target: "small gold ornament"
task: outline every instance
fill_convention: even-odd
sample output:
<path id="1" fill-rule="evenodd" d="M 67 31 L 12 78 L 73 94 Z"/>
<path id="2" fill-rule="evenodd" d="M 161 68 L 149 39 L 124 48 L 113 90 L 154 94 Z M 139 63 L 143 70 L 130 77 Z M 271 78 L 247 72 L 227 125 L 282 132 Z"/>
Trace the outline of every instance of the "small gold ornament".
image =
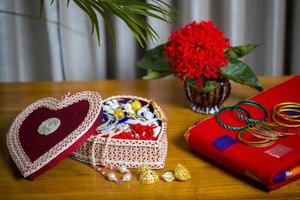
<path id="1" fill-rule="evenodd" d="M 133 110 L 136 111 L 140 109 L 141 109 L 142 105 L 141 105 L 140 101 L 136 100 L 134 100 L 131 104 Z"/>
<path id="2" fill-rule="evenodd" d="M 175 178 L 172 172 L 165 172 L 162 176 L 163 180 L 167 182 L 172 182 Z"/>
<path id="3" fill-rule="evenodd" d="M 153 170 L 147 168 L 143 166 L 140 169 L 141 173 L 139 177 L 139 179 L 142 184 L 146 184 L 148 185 L 153 184 L 159 181 L 159 177 L 157 173 Z"/>
<path id="4" fill-rule="evenodd" d="M 174 170 L 174 174 L 177 179 L 181 181 L 186 181 L 190 179 L 191 179 L 191 177 L 190 173 L 186 167 L 181 164 L 178 164 Z"/>
<path id="5" fill-rule="evenodd" d="M 124 111 L 121 109 L 117 109 L 115 110 L 115 114 L 118 118 L 122 118 L 121 119 L 125 117 Z"/>

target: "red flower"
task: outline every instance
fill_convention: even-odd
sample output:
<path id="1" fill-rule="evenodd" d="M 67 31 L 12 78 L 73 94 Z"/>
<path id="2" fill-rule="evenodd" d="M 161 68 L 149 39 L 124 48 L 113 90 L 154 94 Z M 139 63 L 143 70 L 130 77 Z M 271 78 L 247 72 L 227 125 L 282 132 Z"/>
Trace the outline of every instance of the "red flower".
<path id="1" fill-rule="evenodd" d="M 185 78 L 199 80 L 203 78 L 210 79 L 216 79 L 219 77 L 220 67 L 226 66 L 228 60 L 224 52 L 225 48 L 230 48 L 230 44 L 228 39 L 223 37 L 223 33 L 218 28 L 213 25 L 212 21 L 203 21 L 199 22 L 193 22 L 178 30 L 172 33 L 169 38 L 169 42 L 164 46 L 164 53 L 167 57 L 171 67 L 175 72 L 177 77 L 181 80 Z M 196 85 L 201 85 L 202 82 L 198 81 Z"/>

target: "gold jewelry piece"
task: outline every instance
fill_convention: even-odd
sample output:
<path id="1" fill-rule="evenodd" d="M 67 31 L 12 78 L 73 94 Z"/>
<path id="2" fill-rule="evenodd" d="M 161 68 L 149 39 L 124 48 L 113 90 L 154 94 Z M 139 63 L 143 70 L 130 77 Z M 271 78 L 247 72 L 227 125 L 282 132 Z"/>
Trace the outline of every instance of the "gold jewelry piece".
<path id="1" fill-rule="evenodd" d="M 174 174 L 177 179 L 181 181 L 186 181 L 190 179 L 191 179 L 191 177 L 190 173 L 186 167 L 181 164 L 178 164 L 174 170 Z"/>
<path id="2" fill-rule="evenodd" d="M 279 136 L 280 137 L 290 135 L 295 135 L 295 133 L 289 132 L 289 130 L 285 127 L 278 125 L 274 123 L 265 123 L 261 125 L 258 125 L 258 127 L 269 132 L 269 134 L 271 134 L 275 136 Z"/>
<path id="3" fill-rule="evenodd" d="M 296 122 L 300 122 L 300 107 L 296 107 L 292 105 L 285 105 L 287 106 L 283 106 L 279 108 L 277 112 L 275 112 L 277 116 L 278 116 L 285 119 L 285 120 L 290 121 Z M 290 113 L 290 115 L 283 112 L 290 112 L 297 113 L 297 115 L 291 115 Z"/>
<path id="4" fill-rule="evenodd" d="M 276 118 L 276 114 L 275 112 L 272 116 L 272 120 L 276 123 L 282 126 L 287 127 L 300 127 L 300 123 L 294 124 L 289 124 L 282 122 L 278 121 Z"/>
<path id="5" fill-rule="evenodd" d="M 292 122 L 298 122 L 299 124 L 300 120 L 300 119 L 296 119 L 284 116 L 282 118 L 285 120 Z"/>
<path id="6" fill-rule="evenodd" d="M 142 166 L 140 169 L 141 173 L 139 177 L 139 181 L 143 184 L 147 184 L 148 185 L 153 184 L 159 181 L 159 177 L 157 173 L 153 170 L 146 168 L 148 167 Z"/>
<path id="7" fill-rule="evenodd" d="M 254 126 L 256 127 L 251 128 L 251 130 L 254 130 L 255 134 L 261 135 L 271 139 L 278 139 L 278 137 L 281 137 L 289 135 L 294 135 L 294 133 L 290 132 L 289 131 L 287 128 L 271 123 L 263 123 L 265 124 Z"/>
<path id="8" fill-rule="evenodd" d="M 259 129 L 255 128 L 250 128 L 252 129 L 247 129 L 248 133 L 249 133 L 254 136 L 261 139 L 273 140 L 277 140 L 278 136 L 273 134 L 268 134 L 268 131 L 263 131 Z"/>
<path id="9" fill-rule="evenodd" d="M 172 172 L 165 172 L 162 176 L 163 180 L 167 182 L 172 182 L 175 178 Z"/>
<path id="10" fill-rule="evenodd" d="M 274 112 L 277 112 L 278 108 L 284 106 L 291 106 L 300 108 L 300 103 L 292 102 L 282 102 L 284 103 L 280 103 L 274 106 L 273 109 Z"/>
<path id="11" fill-rule="evenodd" d="M 264 139 L 259 141 L 252 141 L 246 140 L 243 138 L 243 134 L 244 135 L 246 131 L 244 130 L 242 131 L 240 131 L 237 135 L 237 139 L 242 143 L 246 144 L 250 146 L 257 147 L 264 147 L 272 145 L 275 141 L 273 140 L 268 139 Z"/>
<path id="12" fill-rule="evenodd" d="M 287 127 L 300 127 L 300 118 L 299 120 L 300 114 L 300 103 L 292 102 L 284 102 L 278 104 L 273 107 L 273 111 L 272 120 L 276 123 L 282 126 Z M 283 113 L 288 111 L 299 113 L 296 115 L 291 115 Z M 279 120 L 279 118 L 284 120 L 283 121 L 283 122 Z M 287 122 L 292 122 L 291 124 Z M 275 117 L 278 117 L 278 120 L 277 118 Z"/>
<path id="13" fill-rule="evenodd" d="M 254 127 L 249 128 L 239 132 L 237 135 L 237 140 L 244 144 L 255 147 L 264 147 L 269 146 L 271 145 L 281 137 L 293 135 L 297 135 L 297 132 L 294 132 L 287 128 L 283 126 L 273 123 L 268 123 L 264 122 L 258 124 Z M 254 137 L 261 140 L 256 141 L 246 140 L 244 136 L 247 133 L 251 134 Z"/>
<path id="14" fill-rule="evenodd" d="M 300 116 L 300 112 L 299 108 L 297 109 L 292 109 L 296 107 L 281 107 L 277 112 L 278 115 L 283 117 L 292 118 L 299 118 Z M 296 115 L 290 115 L 282 113 L 283 112 L 290 112 L 299 113 Z"/>

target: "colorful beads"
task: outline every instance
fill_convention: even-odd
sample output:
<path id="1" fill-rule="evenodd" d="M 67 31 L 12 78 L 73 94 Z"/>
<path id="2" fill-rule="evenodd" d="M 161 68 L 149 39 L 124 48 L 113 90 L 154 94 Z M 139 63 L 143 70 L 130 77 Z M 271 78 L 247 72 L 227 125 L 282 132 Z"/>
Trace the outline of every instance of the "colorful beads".
<path id="1" fill-rule="evenodd" d="M 132 110 L 132 105 L 129 103 L 127 103 L 123 105 L 123 109 L 128 113 L 130 114 L 134 114 L 135 113 L 133 109 Z"/>
<path id="2" fill-rule="evenodd" d="M 133 110 L 136 111 L 140 110 L 142 106 L 143 105 L 139 102 L 141 101 L 135 100 L 131 103 L 131 105 Z"/>
<path id="3" fill-rule="evenodd" d="M 125 117 L 124 111 L 121 109 L 119 108 L 115 110 L 115 114 L 118 118 L 122 118 L 121 119 Z"/>
<path id="4" fill-rule="evenodd" d="M 155 116 L 152 112 L 148 111 L 149 112 L 144 113 L 144 117 L 149 120 L 154 118 Z"/>
<path id="5" fill-rule="evenodd" d="M 119 98 L 109 100 L 104 103 L 103 108 L 104 113 L 102 123 L 97 129 L 104 137 L 108 137 L 122 139 L 152 140 L 156 140 L 160 133 L 162 129 L 160 120 L 156 116 L 155 112 L 154 107 L 150 101 L 150 103 L 146 102 L 136 99 Z"/>

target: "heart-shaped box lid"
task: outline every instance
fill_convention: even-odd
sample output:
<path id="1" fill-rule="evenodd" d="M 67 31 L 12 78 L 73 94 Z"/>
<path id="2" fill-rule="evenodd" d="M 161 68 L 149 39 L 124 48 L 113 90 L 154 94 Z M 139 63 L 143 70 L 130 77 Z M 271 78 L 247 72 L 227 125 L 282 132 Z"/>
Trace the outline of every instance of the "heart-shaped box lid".
<path id="1" fill-rule="evenodd" d="M 33 179 L 55 165 L 73 152 L 94 133 L 101 120 L 97 120 L 101 115 L 102 99 L 98 92 L 84 91 L 71 96 L 67 96 L 60 100 L 50 97 L 41 99 L 30 105 L 21 112 L 16 118 L 12 124 L 7 135 L 7 144 L 10 154 L 23 176 Z"/>

